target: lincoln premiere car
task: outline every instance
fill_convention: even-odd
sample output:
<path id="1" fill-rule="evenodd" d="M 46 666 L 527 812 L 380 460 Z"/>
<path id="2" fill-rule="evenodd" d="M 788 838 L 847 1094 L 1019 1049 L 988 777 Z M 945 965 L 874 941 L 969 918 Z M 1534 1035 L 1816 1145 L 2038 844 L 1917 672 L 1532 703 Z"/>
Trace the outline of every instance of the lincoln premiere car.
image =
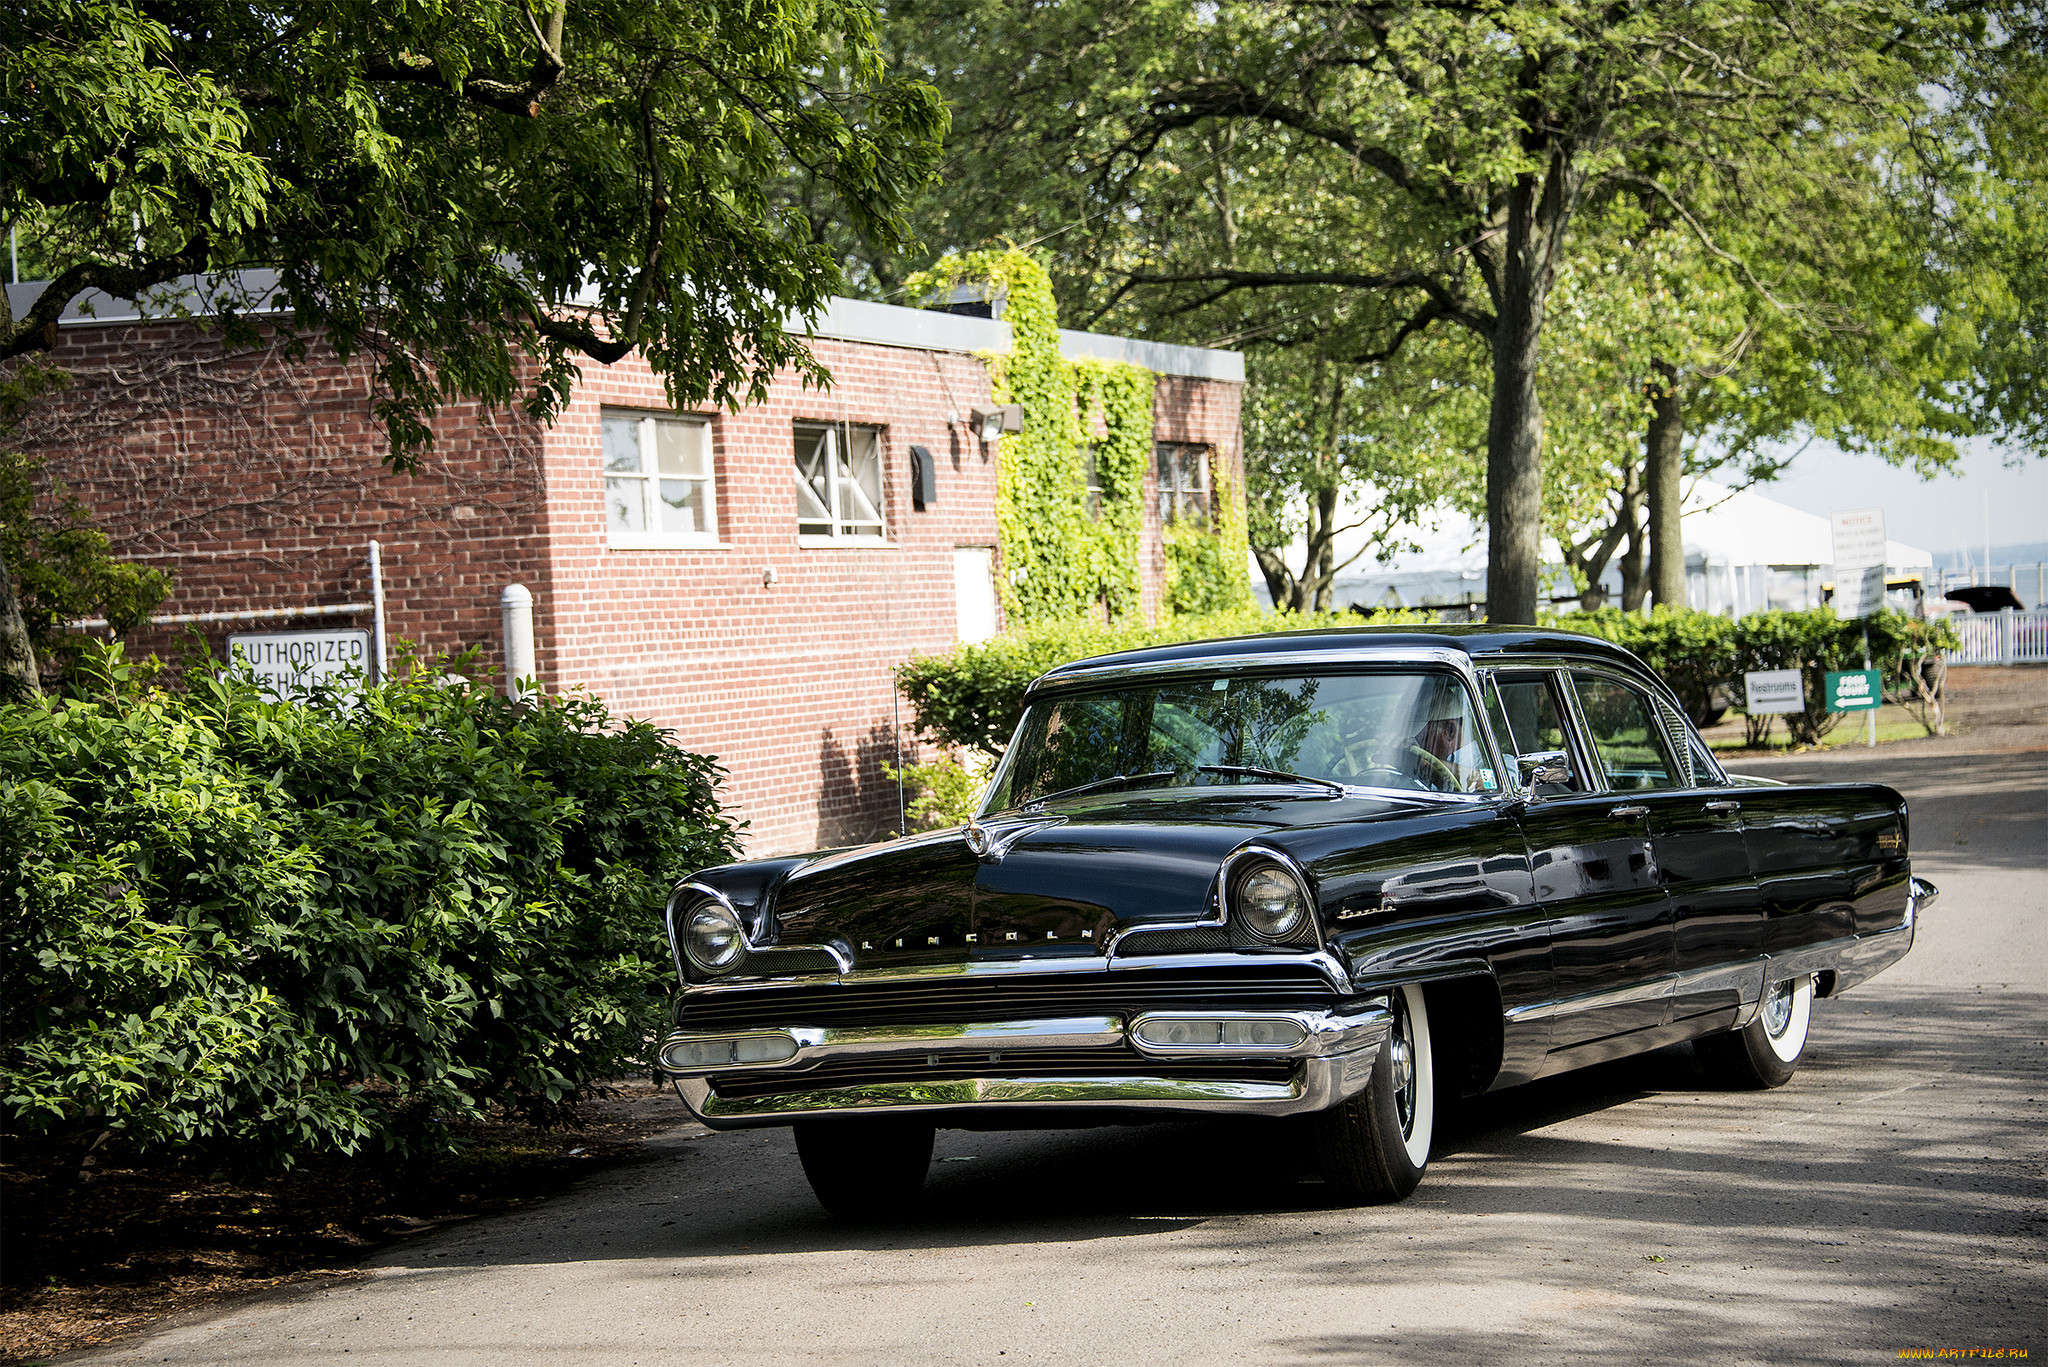
<path id="1" fill-rule="evenodd" d="M 1850 990 L 1906 953 L 1935 889 L 1910 874 L 1905 800 L 1879 785 L 1790 786 L 1727 774 L 1652 671 L 1615 645 L 1562 631 L 1483 628 L 1295 633 L 1175 645 L 1083 660 L 1040 677 L 976 815 L 967 825 L 867 847 L 709 868 L 677 886 L 665 913 L 681 985 L 660 1059 L 689 1108 L 711 1128 L 793 1125 L 806 1176 L 829 1211 L 856 1218 L 902 1207 L 923 1185 L 935 1128 L 1026 1128 L 1225 1115 L 1272 1118 L 1303 1130 L 1335 1200 L 1394 1201 L 1414 1190 L 1428 1161 L 1438 1097 L 1481 1093 L 1690 1039 L 1705 1070 L 1728 1086 L 1775 1087 L 1790 1079 L 1805 1049 L 1812 1002 Z"/>

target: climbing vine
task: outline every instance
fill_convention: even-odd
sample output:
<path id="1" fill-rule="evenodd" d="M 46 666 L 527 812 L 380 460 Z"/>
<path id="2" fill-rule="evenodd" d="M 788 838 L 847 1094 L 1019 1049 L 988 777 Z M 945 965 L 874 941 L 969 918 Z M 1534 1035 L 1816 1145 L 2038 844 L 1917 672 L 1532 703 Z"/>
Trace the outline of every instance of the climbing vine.
<path id="1" fill-rule="evenodd" d="M 1251 606 L 1248 535 L 1244 500 L 1228 462 L 1219 455 L 1212 472 L 1216 509 L 1213 530 L 1183 520 L 1163 528 L 1166 557 L 1162 599 L 1163 615 L 1206 615 L 1236 611 Z"/>
<path id="2" fill-rule="evenodd" d="M 1055 299 L 1044 266 L 1018 247 L 952 256 L 909 283 L 912 293 L 934 293 L 970 280 L 984 282 L 1005 299 L 1004 317 L 1013 332 L 1010 352 L 984 355 L 996 403 L 1016 403 L 1024 409 L 1023 431 L 1002 438 L 998 456 L 997 515 L 1003 570 L 998 587 L 1007 620 L 1016 627 L 1106 614 L 1112 620 L 1134 614 L 1139 608 L 1138 554 L 1146 467 L 1153 450 L 1154 373 L 1133 364 L 1089 359 L 1070 361 L 1061 355 Z M 1190 529 L 1204 545 L 1182 553 L 1168 537 L 1169 611 L 1202 611 L 1201 602 L 1233 608 L 1249 602 L 1243 505 L 1237 489 L 1218 489 L 1224 506 L 1216 533 Z M 1089 516 L 1083 450 L 1092 443 L 1101 498 L 1099 516 Z M 1099 416 L 1103 436 L 1093 438 Z"/>

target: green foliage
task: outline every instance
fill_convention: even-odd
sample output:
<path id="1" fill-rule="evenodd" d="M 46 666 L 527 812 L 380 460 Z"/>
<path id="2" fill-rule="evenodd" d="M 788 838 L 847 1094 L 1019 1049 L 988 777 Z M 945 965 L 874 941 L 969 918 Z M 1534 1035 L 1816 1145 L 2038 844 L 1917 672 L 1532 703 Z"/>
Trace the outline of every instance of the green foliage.
<path id="1" fill-rule="evenodd" d="M 1138 607 L 1137 554 L 1145 464 L 1151 453 L 1153 374 L 1139 367 L 1095 361 L 1071 362 L 1061 356 L 1057 312 L 1044 266 L 1021 249 L 1011 247 L 946 259 L 909 285 L 919 295 L 971 280 L 1002 296 L 1013 339 L 1009 354 L 987 356 L 995 401 L 1023 406 L 1023 431 L 1003 437 L 998 448 L 997 517 L 1004 572 L 998 587 L 1007 620 L 1021 625 L 1093 614 L 1128 615 Z M 1095 447 L 1102 492 L 1100 519 L 1088 517 L 1081 455 L 1099 411 L 1107 434 Z"/>
<path id="2" fill-rule="evenodd" d="M 986 779 L 970 772 L 955 758 L 944 756 L 925 763 L 906 765 L 900 770 L 884 762 L 882 771 L 892 782 L 900 778 L 914 794 L 908 801 L 906 813 L 911 829 L 920 831 L 940 829 L 965 823 L 978 805 L 986 787 Z"/>
<path id="3" fill-rule="evenodd" d="M 482 689 L 447 685 L 434 662 L 418 661 L 389 684 L 272 703 L 247 674 L 195 674 L 181 693 L 140 687 L 116 649 L 83 662 L 84 696 L 0 707 L 0 1107 L 15 1134 L 113 1131 L 142 1148 L 177 1145 L 260 1165 L 379 1147 L 416 1153 L 446 1146 L 445 1121 L 506 1107 L 543 1119 L 640 1056 L 659 1021 L 669 959 L 657 913 L 673 878 L 733 856 L 737 829 L 718 812 L 716 765 L 581 695 L 514 703 Z"/>
<path id="4" fill-rule="evenodd" d="M 1888 610 L 1864 620 L 1838 618 L 1831 609 L 1759 612 L 1735 620 L 1704 612 L 1660 607 L 1646 617 L 1610 608 L 1560 617 L 1558 625 L 1611 640 L 1637 655 L 1671 685 L 1697 723 L 1714 710 L 1710 700 L 1718 693 L 1741 712 L 1746 672 L 1800 668 L 1805 678 L 1805 708 L 1784 718 L 1795 744 L 1813 745 L 1835 728 L 1842 715 L 1825 710 L 1825 673 L 1862 668 L 1867 641 L 1871 666 L 1881 671 L 1887 692 L 1896 697 L 1919 695 L 1929 659 L 1960 644 L 1951 625 Z M 1760 743 L 1768 732 L 1767 718 L 1751 718 L 1750 741 Z"/>
<path id="5" fill-rule="evenodd" d="M 0 573 L 12 572 L 17 600 L 29 642 L 39 658 L 74 655 L 86 639 L 63 631 L 64 623 L 86 617 L 104 617 L 116 633 L 124 633 L 145 622 L 149 614 L 169 593 L 172 577 L 166 572 L 113 559 L 107 537 L 93 526 L 89 509 L 58 486 L 51 506 L 40 512 L 34 507 L 38 459 L 0 448 Z"/>
<path id="6" fill-rule="evenodd" d="M 1659 607 L 1647 617 L 1610 607 L 1591 613 L 1574 614 L 1561 618 L 1558 625 L 1607 639 L 1634 653 L 1671 686 L 1696 724 L 1702 724 L 1715 710 L 1714 695 L 1727 689 L 1732 678 L 1739 692 L 1741 675 L 1736 644 L 1736 624 L 1732 619 L 1705 612 Z"/>
<path id="7" fill-rule="evenodd" d="M 911 707 L 917 732 L 931 741 L 1000 758 L 1021 716 L 1023 695 L 1031 681 L 1054 667 L 1091 656 L 1161 644 L 1294 630 L 1420 623 L 1427 619 L 1420 613 L 1382 613 L 1366 619 L 1352 613 L 1305 615 L 1246 608 L 1214 615 L 1169 617 L 1156 627 L 1084 619 L 1042 624 L 983 642 L 962 644 L 943 654 L 913 658 L 895 671 L 901 691 Z"/>
<path id="8" fill-rule="evenodd" d="M 561 410 L 584 355 L 607 363 L 640 346 L 679 406 L 760 397 L 781 366 L 824 379 L 789 316 L 814 317 L 842 278 L 835 257 L 771 191 L 795 167 L 830 196 L 850 237 L 879 252 L 906 244 L 902 209 L 935 169 L 947 113 L 930 85 L 886 73 L 867 0 L 650 0 L 533 6 L 355 0 L 282 10 L 237 1 L 27 0 L 1 10 L 0 219 L 19 228 L 29 259 L 56 282 L 31 310 L 0 325 L 0 358 L 53 346 L 56 313 L 90 288 L 128 299 L 185 275 L 271 267 L 292 313 L 260 320 L 369 359 L 395 466 L 411 467 L 430 445 L 432 413 L 458 395 L 500 404 L 519 398 L 542 420 Z M 253 340 L 252 300 L 222 281 L 207 302 L 232 342 Z"/>

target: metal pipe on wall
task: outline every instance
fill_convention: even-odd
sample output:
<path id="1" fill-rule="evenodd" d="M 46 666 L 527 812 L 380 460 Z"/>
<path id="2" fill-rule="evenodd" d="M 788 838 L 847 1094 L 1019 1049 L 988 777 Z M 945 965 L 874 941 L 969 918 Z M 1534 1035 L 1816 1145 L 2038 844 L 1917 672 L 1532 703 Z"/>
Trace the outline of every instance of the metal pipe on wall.
<path id="1" fill-rule="evenodd" d="M 373 625 L 373 656 L 375 663 L 377 682 L 382 683 L 388 678 L 387 639 L 384 591 L 381 564 L 381 547 L 379 541 L 371 540 L 368 544 L 368 564 L 372 595 Z"/>
<path id="2" fill-rule="evenodd" d="M 518 699 L 535 690 L 535 650 L 533 628 L 533 595 L 524 585 L 511 584 L 502 591 L 500 603 L 505 666 L 504 691 L 508 698 Z"/>

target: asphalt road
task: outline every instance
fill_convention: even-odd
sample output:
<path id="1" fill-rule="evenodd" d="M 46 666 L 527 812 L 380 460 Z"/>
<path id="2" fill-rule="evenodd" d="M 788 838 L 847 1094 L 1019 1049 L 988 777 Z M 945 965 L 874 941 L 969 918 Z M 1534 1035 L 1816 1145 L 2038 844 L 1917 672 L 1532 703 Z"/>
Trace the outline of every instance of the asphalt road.
<path id="1" fill-rule="evenodd" d="M 1816 778 L 1881 777 L 1912 797 L 1914 866 L 1944 893 L 1906 961 L 1840 1001 L 1816 1003 L 1808 1058 L 1791 1085 L 1770 1093 L 1714 1092 L 1701 1083 L 1686 1046 L 1483 1099 L 1447 1123 L 1422 1190 L 1391 1209 L 1327 1208 L 1282 1128 L 1207 1123 L 1064 1133 L 942 1134 L 926 1210 L 888 1230 L 848 1230 L 823 1216 L 806 1189 L 787 1132 L 711 1134 L 687 1124 L 661 1137 L 652 1162 L 598 1176 L 561 1199 L 390 1250 L 365 1280 L 247 1303 L 90 1356 L 93 1362 L 244 1364 L 571 1364 L 1272 1362 L 1454 1363 L 1580 1361 L 1744 1363 L 1896 1361 L 1907 1349 L 2048 1348 L 2048 1145 L 2048 756 L 1885 757 L 1816 762 Z"/>

